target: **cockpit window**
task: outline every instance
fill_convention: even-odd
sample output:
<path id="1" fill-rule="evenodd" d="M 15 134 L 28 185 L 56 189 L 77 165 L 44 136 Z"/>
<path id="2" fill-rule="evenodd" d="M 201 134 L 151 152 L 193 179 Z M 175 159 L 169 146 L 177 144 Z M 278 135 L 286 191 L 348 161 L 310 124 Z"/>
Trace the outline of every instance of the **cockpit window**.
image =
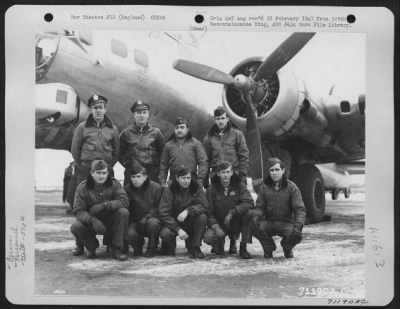
<path id="1" fill-rule="evenodd" d="M 111 43 L 111 47 L 112 53 L 124 58 L 127 58 L 128 54 L 127 46 L 122 42 L 118 40 L 112 39 Z"/>
<path id="2" fill-rule="evenodd" d="M 47 72 L 57 52 L 60 36 L 55 33 L 44 33 L 36 35 L 35 42 L 35 53 L 36 81 L 40 80 Z"/>

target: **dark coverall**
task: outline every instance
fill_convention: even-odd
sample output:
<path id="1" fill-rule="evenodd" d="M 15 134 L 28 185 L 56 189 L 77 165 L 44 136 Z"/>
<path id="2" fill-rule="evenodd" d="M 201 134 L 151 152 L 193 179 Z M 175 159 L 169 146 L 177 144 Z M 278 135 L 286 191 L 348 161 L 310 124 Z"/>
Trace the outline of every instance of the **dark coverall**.
<path id="1" fill-rule="evenodd" d="M 207 223 L 207 212 L 208 204 L 207 199 L 203 190 L 196 182 L 192 180 L 189 188 L 185 189 L 181 188 L 175 179 L 169 187 L 165 189 L 160 202 L 159 209 L 160 218 L 163 224 L 160 234 L 162 241 L 167 245 L 170 250 L 174 250 L 176 247 L 176 237 L 180 229 L 182 229 L 188 234 L 189 238 L 185 240 L 187 249 L 191 251 L 191 248 L 200 247 Z M 188 210 L 188 216 L 184 222 L 178 222 L 177 219 L 178 215 L 184 210 Z"/>
<path id="2" fill-rule="evenodd" d="M 211 186 L 207 189 L 206 193 L 209 204 L 208 223 L 208 228 L 204 236 L 204 240 L 208 245 L 216 246 L 218 242 L 222 247 L 227 233 L 230 238 L 236 240 L 240 232 L 242 236 L 241 242 L 247 243 L 251 243 L 251 235 L 249 225 L 249 215 L 248 210 L 254 208 L 254 202 L 246 186 L 238 175 L 233 174 L 227 191 L 225 196 L 223 185 L 222 187 L 218 176 L 213 176 Z M 218 239 L 216 232 L 212 227 L 214 224 L 218 224 L 225 233 L 223 238 Z M 230 222 L 229 228 L 225 227 L 224 220 L 229 211 L 233 211 L 233 216 Z"/>
<path id="3" fill-rule="evenodd" d="M 290 251 L 296 244 L 289 239 L 293 232 L 295 226 L 303 227 L 306 216 L 306 210 L 301 195 L 300 191 L 296 185 L 283 176 L 280 189 L 276 190 L 273 186 L 273 181 L 269 176 L 260 187 L 256 204 L 256 208 L 253 212 L 255 216 L 253 217 L 251 227 L 252 233 L 260 242 L 265 252 L 271 252 L 275 250 L 276 246 L 272 236 L 278 235 L 282 237 L 281 244 L 284 251 Z M 260 221 L 255 220 L 256 217 L 261 218 Z"/>
<path id="4" fill-rule="evenodd" d="M 131 183 L 125 186 L 125 189 L 128 195 L 130 208 L 130 218 L 126 241 L 136 250 L 144 245 L 144 237 L 149 237 L 148 248 L 156 248 L 158 244 L 158 240 L 161 226 L 161 222 L 158 217 L 158 208 L 163 189 L 159 184 L 147 178 L 146 180 L 140 188 L 135 188 Z"/>
<path id="5" fill-rule="evenodd" d="M 80 183 L 76 191 L 73 208 L 73 212 L 77 220 L 72 224 L 70 229 L 72 233 L 76 237 L 77 245 L 83 245 L 89 250 L 94 251 L 99 245 L 96 235 L 91 223 L 92 216 L 90 213 L 90 208 L 99 203 L 106 203 L 108 210 L 105 209 L 95 216 L 98 219 L 103 223 L 106 229 L 103 240 L 104 245 L 111 245 L 122 250 L 124 245 L 124 239 L 128 228 L 129 212 L 128 208 L 129 204 L 128 198 L 126 193 L 118 181 L 108 176 L 107 180 L 99 190 L 92 177 L 88 177 L 88 179 Z"/>

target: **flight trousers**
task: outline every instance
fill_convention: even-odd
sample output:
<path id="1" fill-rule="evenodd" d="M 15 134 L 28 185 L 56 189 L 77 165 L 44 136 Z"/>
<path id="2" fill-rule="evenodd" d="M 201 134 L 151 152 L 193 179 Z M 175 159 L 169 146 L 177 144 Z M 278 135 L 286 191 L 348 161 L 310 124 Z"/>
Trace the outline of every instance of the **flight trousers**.
<path id="1" fill-rule="evenodd" d="M 291 241 L 290 238 L 293 232 L 294 226 L 292 223 L 281 221 L 261 220 L 258 225 L 253 220 L 250 227 L 254 237 L 259 240 L 265 252 L 269 252 L 270 253 L 276 250 L 276 245 L 272 237 L 273 236 L 278 236 L 282 237 L 280 244 L 285 252 L 289 251 L 295 247 L 299 242 L 296 243 Z"/>
<path id="2" fill-rule="evenodd" d="M 184 222 L 179 222 L 180 227 L 187 233 L 189 237 L 185 240 L 186 248 L 189 250 L 196 247 L 201 247 L 202 240 L 206 227 L 207 222 L 207 218 L 206 214 L 199 214 L 197 215 L 189 215 Z M 176 242 L 177 232 L 165 226 L 161 229 L 160 236 L 163 243 L 170 249 L 176 249 Z"/>
<path id="3" fill-rule="evenodd" d="M 218 221 L 218 223 L 225 234 L 223 240 L 227 235 L 232 240 L 236 240 L 239 238 L 239 234 L 241 234 L 241 243 L 252 243 L 252 236 L 250 228 L 250 222 L 251 216 L 247 210 L 243 215 L 235 214 L 231 219 L 229 228 L 225 226 L 223 220 L 222 222 Z M 218 239 L 215 231 L 213 228 L 209 227 L 204 235 L 204 242 L 210 245 L 214 246 L 216 241 L 220 241 L 222 239 Z"/>
<path id="4" fill-rule="evenodd" d="M 138 222 L 131 222 L 128 227 L 127 233 L 126 240 L 128 244 L 135 248 L 142 247 L 144 244 L 144 237 L 149 237 L 148 244 L 148 248 L 153 248 L 153 249 L 157 248 L 160 231 L 161 227 L 161 223 L 158 218 L 150 217 L 144 225 Z"/>
<path id="5" fill-rule="evenodd" d="M 129 212 L 126 208 L 121 208 L 111 213 L 103 214 L 100 216 L 96 216 L 104 225 L 106 229 L 103 239 L 103 243 L 106 245 L 111 245 L 122 250 L 124 245 L 124 240 L 127 232 L 128 226 L 129 216 Z M 99 247 L 99 243 L 96 237 L 96 234 L 91 224 L 86 224 L 77 220 L 71 225 L 70 229 L 73 235 L 75 236 L 77 245 L 83 245 L 89 250 L 94 250 Z"/>

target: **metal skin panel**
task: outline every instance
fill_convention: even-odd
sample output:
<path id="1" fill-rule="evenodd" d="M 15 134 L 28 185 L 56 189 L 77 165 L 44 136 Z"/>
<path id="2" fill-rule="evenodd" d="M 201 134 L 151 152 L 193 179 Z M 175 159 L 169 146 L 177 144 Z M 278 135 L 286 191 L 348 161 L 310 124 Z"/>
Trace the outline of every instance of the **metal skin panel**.
<path id="1" fill-rule="evenodd" d="M 62 82 L 75 90 L 82 102 L 88 99 L 92 94 L 96 93 L 106 96 L 109 100 L 107 107 L 107 113 L 121 132 L 133 119 L 129 108 L 135 100 L 140 99 L 151 104 L 151 115 L 156 114 L 154 119 L 160 120 L 155 123 L 167 137 L 173 132 L 173 122 L 178 114 L 189 120 L 192 134 L 197 137 L 201 138 L 212 123 L 212 117 L 200 107 L 189 102 L 179 93 L 174 89 L 172 84 L 168 85 L 168 80 L 161 80 L 153 72 L 135 64 L 133 58 L 130 67 L 116 55 L 102 55 L 95 57 L 95 52 L 91 46 L 87 46 L 88 54 L 68 38 L 61 37 L 57 52 L 47 72 L 38 82 L 42 84 Z M 48 134 L 50 129 L 39 125 L 36 136 L 36 144 L 38 148 L 69 149 L 73 130 L 60 130 L 53 139 L 54 143 L 46 143 L 42 138 Z M 90 109 L 82 109 L 79 115 L 79 121 L 85 120 L 89 113 Z M 61 137 L 65 133 L 70 137 Z M 60 144 L 60 139 L 64 140 L 64 144 Z"/>

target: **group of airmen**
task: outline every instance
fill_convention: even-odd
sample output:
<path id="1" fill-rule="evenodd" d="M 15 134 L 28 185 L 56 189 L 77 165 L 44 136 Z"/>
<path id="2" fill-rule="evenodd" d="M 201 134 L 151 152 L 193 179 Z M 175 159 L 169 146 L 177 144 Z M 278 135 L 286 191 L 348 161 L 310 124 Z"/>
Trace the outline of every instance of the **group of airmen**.
<path id="1" fill-rule="evenodd" d="M 175 256 L 177 236 L 184 241 L 188 254 L 191 258 L 205 258 L 201 249 L 203 241 L 212 247 L 211 254 L 223 256 L 226 236 L 230 238 L 229 254 L 238 254 L 236 243 L 240 236 L 239 257 L 246 259 L 253 258 L 246 249 L 253 236 L 259 240 L 263 248 L 265 258 L 272 258 L 276 246 L 272 236 L 278 235 L 282 237 L 281 244 L 286 258 L 293 257 L 293 247 L 301 241 L 306 212 L 299 188 L 285 176 L 285 164 L 278 158 L 269 158 L 269 173 L 260 187 L 255 204 L 247 186 L 249 152 L 243 133 L 232 126 L 224 108 L 218 107 L 214 112 L 215 124 L 211 126 L 202 143 L 191 135 L 188 121 L 182 117 L 176 118 L 174 132 L 167 142 L 159 128 L 153 126 L 149 123 L 150 105 L 139 100 L 133 103 L 131 110 L 135 121 L 120 133 L 106 113 L 107 97 L 95 94 L 87 101 L 91 111 L 86 121 L 79 124 L 74 134 L 71 151 L 73 158 L 77 184 L 72 207 L 75 220 L 70 229 L 76 240 L 76 247 L 73 252 L 74 256 L 84 255 L 88 258 L 95 258 L 99 242 L 96 235 L 103 235 L 103 244 L 116 260 L 128 260 L 130 245 L 133 249 L 133 255 L 151 257 L 158 255 Z M 113 176 L 113 167 L 118 160 L 125 169 L 123 186 Z M 149 239 L 144 253 L 145 236 Z"/>

